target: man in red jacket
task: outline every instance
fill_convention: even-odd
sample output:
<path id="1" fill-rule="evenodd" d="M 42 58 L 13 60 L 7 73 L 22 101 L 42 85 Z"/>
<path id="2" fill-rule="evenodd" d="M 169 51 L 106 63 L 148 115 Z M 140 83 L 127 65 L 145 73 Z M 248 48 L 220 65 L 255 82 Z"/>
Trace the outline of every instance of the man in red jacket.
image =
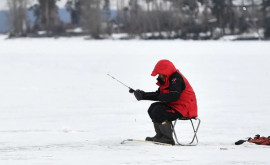
<path id="1" fill-rule="evenodd" d="M 146 137 L 146 141 L 153 141 L 175 145 L 172 133 L 172 126 L 171 121 L 175 120 L 179 118 L 184 117 L 190 118 L 197 117 L 197 103 L 195 94 L 192 88 L 187 80 L 175 67 L 171 61 L 167 60 L 160 60 L 156 65 L 151 75 L 152 76 L 158 75 L 157 84 L 159 87 L 156 92 L 145 92 L 141 90 L 137 89 L 134 93 L 137 100 L 147 100 L 158 101 L 150 105 L 148 111 L 149 115 L 153 122 L 156 134 L 154 137 Z"/>

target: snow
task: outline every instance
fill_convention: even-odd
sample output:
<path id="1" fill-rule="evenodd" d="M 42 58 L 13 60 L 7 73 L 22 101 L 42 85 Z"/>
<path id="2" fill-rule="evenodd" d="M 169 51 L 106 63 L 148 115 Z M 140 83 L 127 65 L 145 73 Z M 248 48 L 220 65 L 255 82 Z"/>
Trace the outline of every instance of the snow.
<path id="1" fill-rule="evenodd" d="M 254 3 L 255 5 L 259 5 L 263 3 L 263 1 L 261 0 L 234 0 L 232 1 L 234 5 L 239 6 L 248 5 L 246 6 L 251 5 Z"/>
<path id="2" fill-rule="evenodd" d="M 102 41 L 86 40 L 82 38 L 36 39 L 19 39 L 5 40 L 5 36 L 0 36 L 0 154 L 0 164 L 24 165 L 33 164 L 51 165 L 96 164 L 171 164 L 207 165 L 242 164 L 269 164 L 269 146 L 261 146 L 249 144 L 235 146 L 234 142 L 256 134 L 260 134 L 266 136 L 270 135 L 269 127 L 270 87 L 269 42 L 263 41 L 238 41 L 234 42 L 220 41 L 136 41 L 116 41 L 106 40 Z M 161 59 L 170 59 L 188 79 L 196 92 L 198 100 L 199 116 L 202 121 L 198 134 L 199 140 L 199 145 L 195 147 L 169 146 L 129 142 L 120 145 L 121 140 L 130 138 L 141 139 L 154 135 L 153 126 L 147 114 L 150 101 L 136 101 L 133 95 L 128 93 L 128 89 L 106 75 L 109 73 L 133 88 L 148 91 L 153 91 L 157 90 L 156 81 L 150 74 L 156 62 Z M 188 141 L 191 134 L 190 124 L 186 122 L 178 122 L 177 131 L 182 141 Z"/>

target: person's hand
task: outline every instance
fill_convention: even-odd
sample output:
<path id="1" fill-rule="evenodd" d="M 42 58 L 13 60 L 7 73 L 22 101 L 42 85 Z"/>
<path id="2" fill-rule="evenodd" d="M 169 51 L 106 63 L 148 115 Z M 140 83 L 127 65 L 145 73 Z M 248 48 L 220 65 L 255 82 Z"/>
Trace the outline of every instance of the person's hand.
<path id="1" fill-rule="evenodd" d="M 145 92 L 141 90 L 137 89 L 138 90 L 134 91 L 134 95 L 138 101 L 142 100 Z"/>
<path id="2" fill-rule="evenodd" d="M 134 93 L 134 90 L 131 88 L 129 88 L 129 93 Z"/>

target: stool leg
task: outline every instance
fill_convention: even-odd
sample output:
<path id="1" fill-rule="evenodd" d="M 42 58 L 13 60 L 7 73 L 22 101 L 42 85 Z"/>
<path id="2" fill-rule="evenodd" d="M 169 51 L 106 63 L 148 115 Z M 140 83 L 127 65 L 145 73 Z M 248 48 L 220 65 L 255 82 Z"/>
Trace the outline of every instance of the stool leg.
<path id="1" fill-rule="evenodd" d="M 191 118 L 190 120 L 193 128 L 194 134 L 192 141 L 188 144 L 192 144 L 194 141 L 196 137 L 197 144 L 198 143 L 197 132 L 199 128 L 200 124 L 200 122 L 201 122 L 199 118 L 196 119 L 199 121 L 199 122 L 197 126 L 196 131 L 192 120 Z"/>
<path id="2" fill-rule="evenodd" d="M 192 126 L 194 134 L 193 138 L 191 142 L 187 144 L 181 144 L 178 140 L 176 133 L 175 128 L 177 121 L 176 119 L 174 123 L 172 126 L 173 133 L 175 138 L 175 140 L 179 145 L 186 146 L 194 146 L 198 144 L 198 141 L 197 133 L 201 122 L 202 121 L 198 118 L 194 119 L 197 120 L 198 120 L 198 124 L 195 130 L 194 124 L 192 120 L 193 119 L 190 119 Z M 193 143 L 196 138 L 196 141 L 197 143 L 193 144 Z"/>
<path id="3" fill-rule="evenodd" d="M 181 144 L 178 140 L 175 130 L 175 128 L 177 120 L 175 120 L 174 124 L 172 126 L 173 133 L 175 138 L 175 140 L 177 143 L 177 144 L 181 145 Z"/>

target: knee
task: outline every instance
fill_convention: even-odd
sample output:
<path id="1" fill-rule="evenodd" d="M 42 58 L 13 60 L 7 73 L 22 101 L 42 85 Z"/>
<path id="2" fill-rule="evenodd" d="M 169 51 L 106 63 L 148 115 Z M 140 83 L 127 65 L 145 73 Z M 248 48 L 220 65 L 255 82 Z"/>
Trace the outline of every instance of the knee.
<path id="1" fill-rule="evenodd" d="M 161 109 L 157 108 L 155 108 L 152 112 L 151 117 L 152 115 L 152 119 L 154 122 L 161 123 L 164 121 L 164 117 L 162 112 Z"/>
<path id="2" fill-rule="evenodd" d="M 155 108 L 156 110 L 157 105 L 158 107 L 160 103 L 158 102 L 154 102 L 156 103 L 152 103 L 149 108 L 148 111 L 149 115 L 151 116 L 152 113 Z"/>
<path id="3" fill-rule="evenodd" d="M 150 107 L 151 108 L 152 106 L 152 108 L 157 106 L 161 104 L 160 102 L 155 102 L 151 104 Z"/>
<path id="4" fill-rule="evenodd" d="M 156 106 L 152 109 L 150 109 L 152 110 L 148 112 L 150 117 L 151 117 L 152 120 L 156 122 L 160 121 L 160 117 L 161 119 L 163 114 L 162 112 L 162 108 L 161 110 L 160 106 Z"/>

